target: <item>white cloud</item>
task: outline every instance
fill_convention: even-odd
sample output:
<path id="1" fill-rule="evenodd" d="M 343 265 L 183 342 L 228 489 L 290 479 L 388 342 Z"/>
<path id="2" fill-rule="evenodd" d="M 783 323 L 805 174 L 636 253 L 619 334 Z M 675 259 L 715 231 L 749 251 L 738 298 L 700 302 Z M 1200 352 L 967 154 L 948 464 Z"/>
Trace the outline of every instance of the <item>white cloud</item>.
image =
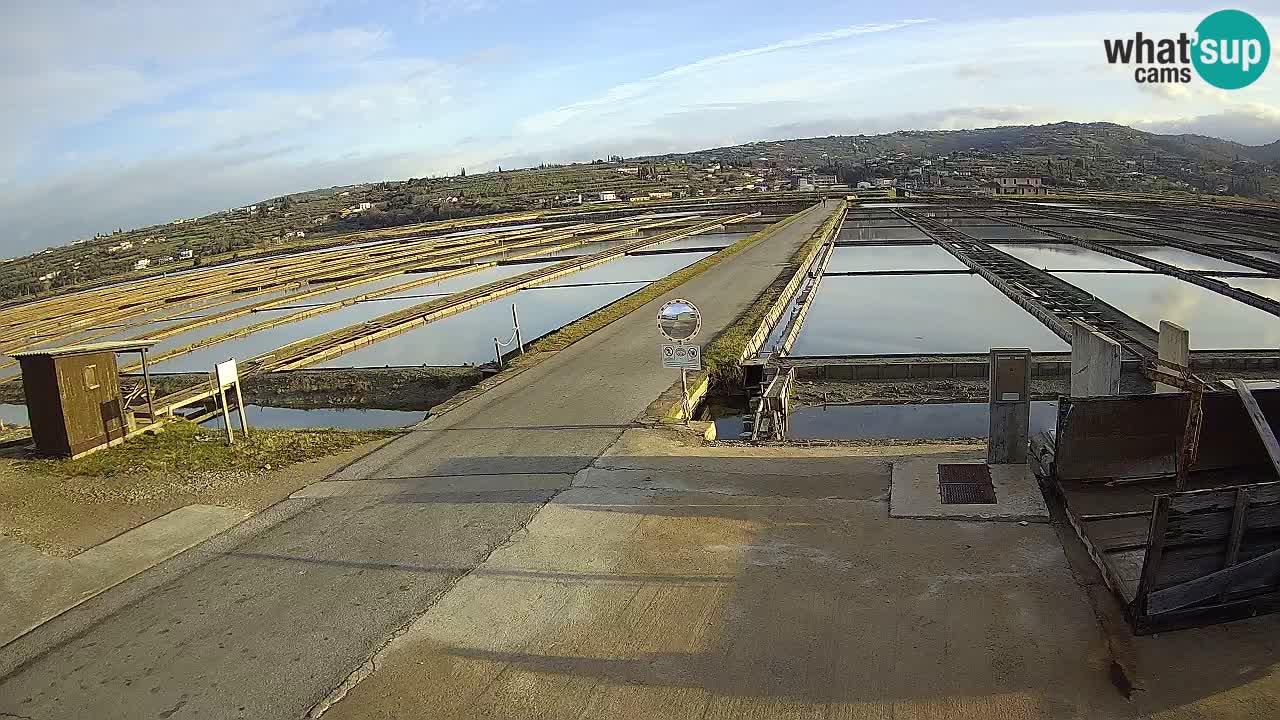
<path id="1" fill-rule="evenodd" d="M 1212 113 L 1154 120 L 1138 120 L 1131 124 L 1138 129 L 1161 134 L 1195 134 L 1223 138 L 1230 138 L 1249 145 L 1264 145 L 1280 140 L 1280 108 L 1256 104 L 1249 104 Z"/>
<path id="2" fill-rule="evenodd" d="M 1185 100 L 1191 98 L 1193 94 L 1190 88 L 1186 85 L 1178 83 L 1141 83 L 1135 85 L 1140 91 L 1165 100 Z"/>
<path id="3" fill-rule="evenodd" d="M 349 134 L 354 127 L 366 138 L 374 137 L 378 130 L 429 121 L 431 113 L 450 104 L 456 76 L 456 68 L 428 59 L 410 60 L 371 60 L 345 66 L 336 84 L 310 90 L 252 90 L 224 93 L 196 106 L 154 114 L 150 121 L 156 128 L 179 131 L 196 143 L 225 145 L 230 142 L 246 145 L 262 140 L 271 140 L 283 134 L 298 134 L 334 128 Z M 330 154 L 338 148 L 328 148 Z"/>
<path id="4" fill-rule="evenodd" d="M 225 85 L 290 56 L 307 55 L 311 62 L 358 60 L 387 46 L 386 32 L 372 27 L 342 27 L 318 31 L 299 29 L 304 15 L 328 0 L 228 0 L 211 4 L 198 0 L 182 0 L 145 7 L 125 8 L 114 5 L 59 2 L 19 4 L 5 11 L 7 25 L 0 30 L 0 183 L 13 183 L 19 170 L 41 156 L 42 146 L 58 132 L 90 125 L 125 110 L 156 105 L 181 93 Z M 42 167 L 26 168 L 37 176 Z"/>
<path id="5" fill-rule="evenodd" d="M 1107 14 L 950 22 L 915 20 L 856 25 L 751 44 L 748 48 L 652 65 L 665 39 L 639 31 L 635 47 L 620 45 L 607 61 L 569 47 L 552 62 L 503 45 L 478 45 L 474 55 L 448 62 L 404 46 L 435 47 L 422 37 L 467 14 L 497 9 L 492 0 L 426 0 L 406 10 L 425 24 L 404 34 L 373 24 L 377 13 L 353 12 L 336 28 L 315 20 L 314 10 L 344 7 L 325 0 L 182 0 L 143 12 L 24 3 L 0 35 L 0 211 L 6 218 L 4 249 L 59 243 L 100 229 L 172 219 L 314 187 L 472 169 L 689 150 L 766 138 L 1107 119 L 1154 130 L 1206 132 L 1263 143 L 1275 139 L 1280 64 L 1246 91 L 1145 89 L 1103 60 L 1100 28 L 1138 28 L 1162 32 L 1195 25 L 1192 16 Z M 72 147 L 50 141 L 87 127 L 104 133 Z M 617 22 L 584 12 L 583 25 Z M 635 17 L 656 17 L 644 6 L 626 6 Z M 518 53 L 522 62 L 493 65 Z"/>
<path id="6" fill-rule="evenodd" d="M 820 33 L 816 33 L 752 48 L 720 54 L 679 66 L 640 80 L 616 85 L 600 96 L 566 105 L 552 110 L 535 114 L 522 120 L 519 125 L 522 130 L 533 132 L 543 132 L 554 129 L 590 110 L 612 106 L 624 101 L 633 100 L 676 80 L 692 76 L 748 59 L 788 50 L 800 49 L 869 34 L 885 32 L 928 22 L 928 19 L 907 19 L 890 23 L 855 25 Z"/>

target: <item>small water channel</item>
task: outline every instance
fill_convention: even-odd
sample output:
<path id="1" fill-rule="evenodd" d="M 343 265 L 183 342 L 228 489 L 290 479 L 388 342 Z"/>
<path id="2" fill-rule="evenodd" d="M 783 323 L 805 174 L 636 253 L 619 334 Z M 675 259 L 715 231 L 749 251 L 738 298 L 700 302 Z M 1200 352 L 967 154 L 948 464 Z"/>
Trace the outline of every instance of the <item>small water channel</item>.
<path id="1" fill-rule="evenodd" d="M 0 420 L 7 425 L 29 425 L 29 417 L 27 407 L 23 404 L 0 403 Z"/>
<path id="2" fill-rule="evenodd" d="M 989 405 L 981 402 L 877 405 L 828 405 L 800 407 L 791 411 L 787 438 L 794 440 L 932 440 L 987 437 L 989 433 Z M 1030 428 L 1032 434 L 1051 430 L 1056 426 L 1057 401 L 1037 401 L 1031 403 Z M 716 418 L 716 437 L 726 440 L 737 439 L 744 428 L 741 415 Z"/>

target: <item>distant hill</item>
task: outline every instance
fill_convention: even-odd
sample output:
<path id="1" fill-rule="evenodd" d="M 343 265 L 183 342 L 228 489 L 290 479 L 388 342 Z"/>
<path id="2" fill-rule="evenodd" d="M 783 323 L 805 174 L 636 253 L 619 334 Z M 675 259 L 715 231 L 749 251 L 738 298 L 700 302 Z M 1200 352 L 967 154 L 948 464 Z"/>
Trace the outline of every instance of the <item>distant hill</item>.
<path id="1" fill-rule="evenodd" d="M 605 189 L 621 198 L 671 188 L 692 196 L 757 190 L 767 176 L 770 189 L 785 187 L 793 175 L 787 168 L 838 174 L 845 183 L 884 177 L 971 193 L 995 176 L 1038 175 L 1067 188 L 1151 192 L 1184 191 L 1238 195 L 1280 201 L 1280 141 L 1256 147 L 1198 135 L 1157 135 L 1112 123 L 1059 123 L 1035 126 L 1013 126 L 947 131 L 901 131 L 879 135 L 844 135 L 751 143 L 687 153 L 625 159 L 618 157 L 587 163 L 372 183 L 299 192 L 196 218 L 181 218 L 159 225 L 104 233 L 0 264 L 0 300 L 25 299 L 128 274 L 140 275 L 179 270 L 197 264 L 344 241 L 363 231 L 514 210 L 529 210 L 577 202 L 583 195 Z M 928 158 L 938 159 L 923 172 Z"/>
<path id="2" fill-rule="evenodd" d="M 1159 135 L 1112 123 L 1085 123 L 1061 122 L 1047 125 L 1011 126 L 958 130 L 907 130 L 878 135 L 838 135 L 816 138 L 756 142 L 689 153 L 654 156 L 674 160 L 699 158 L 767 157 L 795 166 L 813 166 L 824 158 L 858 160 L 906 153 L 923 157 L 934 157 L 960 151 L 968 151 L 1066 157 L 1105 156 L 1128 159 L 1148 159 L 1160 156 L 1175 156 L 1212 165 L 1229 164 L 1241 159 L 1264 163 L 1280 161 L 1280 140 L 1267 145 L 1253 146 L 1200 135 Z"/>

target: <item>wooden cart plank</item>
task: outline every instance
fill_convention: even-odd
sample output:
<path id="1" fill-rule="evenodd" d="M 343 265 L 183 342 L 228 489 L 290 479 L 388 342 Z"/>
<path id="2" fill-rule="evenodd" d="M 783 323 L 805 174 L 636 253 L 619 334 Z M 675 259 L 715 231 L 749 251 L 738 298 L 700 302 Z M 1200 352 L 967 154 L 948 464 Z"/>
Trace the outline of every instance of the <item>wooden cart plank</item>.
<path id="1" fill-rule="evenodd" d="M 1233 382 L 1248 415 L 1254 426 L 1272 464 L 1278 475 L 1280 475 L 1280 445 L 1270 425 L 1244 379 L 1236 378 Z"/>

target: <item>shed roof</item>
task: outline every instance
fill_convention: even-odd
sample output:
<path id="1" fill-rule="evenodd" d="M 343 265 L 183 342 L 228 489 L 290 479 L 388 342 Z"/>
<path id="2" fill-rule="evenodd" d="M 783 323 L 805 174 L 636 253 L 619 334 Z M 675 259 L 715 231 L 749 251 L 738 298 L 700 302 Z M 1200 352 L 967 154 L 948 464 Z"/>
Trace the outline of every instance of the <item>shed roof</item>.
<path id="1" fill-rule="evenodd" d="M 141 350 L 148 349 L 157 344 L 158 340 L 138 339 L 134 340 L 104 342 L 48 348 L 12 353 L 11 357 L 18 358 L 53 357 L 108 352 L 136 352 Z"/>

